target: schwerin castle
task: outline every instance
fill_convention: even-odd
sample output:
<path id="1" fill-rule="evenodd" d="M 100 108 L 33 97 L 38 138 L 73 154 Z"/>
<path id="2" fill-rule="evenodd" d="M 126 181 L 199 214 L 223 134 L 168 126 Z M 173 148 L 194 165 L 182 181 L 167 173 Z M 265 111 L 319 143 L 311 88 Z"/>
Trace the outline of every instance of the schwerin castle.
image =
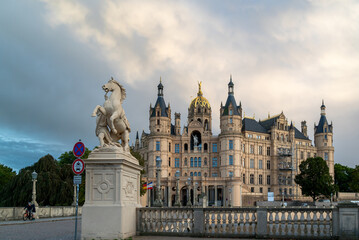
<path id="1" fill-rule="evenodd" d="M 220 132 L 218 136 L 212 135 L 212 111 L 210 103 L 203 95 L 200 83 L 197 95 L 191 102 L 188 109 L 187 124 L 181 131 L 181 113 L 175 113 L 173 126 L 170 105 L 165 103 L 162 81 L 158 86 L 157 100 L 154 106 L 150 106 L 149 117 L 150 134 L 143 132 L 140 140 L 137 135 L 135 149 L 140 152 L 145 160 L 145 181 L 156 185 L 156 169 L 160 168 L 161 195 L 164 206 L 174 206 L 177 180 L 179 185 L 179 199 L 183 207 L 190 203 L 196 205 L 201 197 L 206 196 L 208 206 L 248 206 L 253 205 L 255 201 L 267 200 L 268 192 L 277 200 L 303 200 L 300 187 L 293 180 L 298 173 L 300 163 L 310 157 L 320 156 L 328 163 L 330 174 L 334 177 L 333 125 L 327 122 L 324 102 L 322 102 L 319 123 L 314 126 L 314 147 L 307 133 L 306 121 L 301 121 L 301 130 L 297 129 L 286 117 L 283 113 L 258 121 L 253 118 L 243 116 L 242 105 L 235 100 L 234 85 L 231 76 L 228 86 L 228 95 L 225 105 L 221 104 L 220 111 Z M 150 189 L 142 200 L 143 205 L 152 206 L 156 198 L 154 189 Z M 160 166 L 156 166 L 156 159 L 162 161 Z"/>

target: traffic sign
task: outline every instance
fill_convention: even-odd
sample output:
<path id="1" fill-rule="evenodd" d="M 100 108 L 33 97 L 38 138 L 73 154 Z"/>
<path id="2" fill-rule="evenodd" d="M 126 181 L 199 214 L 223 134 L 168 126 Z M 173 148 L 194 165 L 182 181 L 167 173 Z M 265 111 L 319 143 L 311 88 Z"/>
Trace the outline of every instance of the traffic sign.
<path id="1" fill-rule="evenodd" d="M 81 142 L 80 141 L 76 143 L 73 148 L 73 153 L 76 157 L 80 157 L 84 154 L 85 150 L 85 145 Z"/>
<path id="2" fill-rule="evenodd" d="M 77 159 L 73 162 L 72 167 L 72 169 L 75 174 L 81 174 L 84 170 L 85 164 L 82 159 Z"/>
<path id="3" fill-rule="evenodd" d="M 82 180 L 82 176 L 80 175 L 75 175 L 73 179 L 73 181 L 74 185 L 81 184 Z"/>

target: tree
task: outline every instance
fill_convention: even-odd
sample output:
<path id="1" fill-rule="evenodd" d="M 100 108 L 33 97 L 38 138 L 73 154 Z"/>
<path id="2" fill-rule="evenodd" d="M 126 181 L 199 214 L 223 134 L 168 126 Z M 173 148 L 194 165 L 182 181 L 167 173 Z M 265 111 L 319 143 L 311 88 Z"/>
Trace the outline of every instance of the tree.
<path id="1" fill-rule="evenodd" d="M 144 166 L 144 160 L 140 153 L 135 151 L 131 146 L 130 151 L 130 152 L 139 162 L 139 166 L 140 164 L 143 168 Z M 143 184 L 146 183 L 142 180 L 142 176 L 145 172 L 144 168 L 141 172 L 140 179 L 140 187 L 141 185 L 140 192 L 140 196 L 143 196 L 146 192 L 146 190 L 142 188 Z"/>
<path id="2" fill-rule="evenodd" d="M 329 172 L 329 169 L 325 161 L 320 157 L 316 157 L 314 158 L 309 158 L 301 163 L 299 166 L 300 172 L 295 178 L 295 182 L 301 186 L 302 192 L 304 195 L 312 197 L 314 203 L 318 198 L 319 196 L 323 195 L 328 198 L 335 192 L 335 186 L 333 183 L 333 179 Z"/>
<path id="3" fill-rule="evenodd" d="M 354 173 L 354 169 L 337 163 L 334 165 L 334 169 L 335 183 L 338 187 L 340 192 L 350 192 L 351 190 L 349 186 L 350 181 L 351 182 L 353 171 Z"/>
<path id="4" fill-rule="evenodd" d="M 59 158 L 59 164 L 62 165 L 68 164 L 72 164 L 77 158 L 73 153 L 73 151 L 69 151 L 61 154 Z M 87 148 L 86 147 L 84 154 L 81 158 L 82 159 L 87 159 L 89 155 L 92 152 Z"/>
<path id="5" fill-rule="evenodd" d="M 353 170 L 351 174 L 351 178 L 349 179 L 351 179 L 349 183 L 350 190 L 354 192 L 359 192 L 359 166 L 357 165 Z"/>
<path id="6" fill-rule="evenodd" d="M 13 169 L 2 164 L 0 164 L 0 190 L 3 187 L 9 182 L 16 176 L 16 173 Z"/>

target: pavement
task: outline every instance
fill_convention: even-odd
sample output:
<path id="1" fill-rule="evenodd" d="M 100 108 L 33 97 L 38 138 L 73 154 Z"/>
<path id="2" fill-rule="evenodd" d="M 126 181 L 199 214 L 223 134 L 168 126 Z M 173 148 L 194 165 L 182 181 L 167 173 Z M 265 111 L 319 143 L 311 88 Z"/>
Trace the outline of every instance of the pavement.
<path id="1" fill-rule="evenodd" d="M 74 240 L 74 235 L 75 217 L 59 217 L 57 218 L 46 218 L 33 220 L 29 221 L 18 220 L 14 221 L 0 221 L 0 240 L 20 240 L 24 239 L 41 240 Z M 200 240 L 201 238 L 190 237 L 180 236 L 182 237 L 170 236 L 133 236 L 132 240 Z M 81 217 L 78 217 L 77 239 L 80 239 L 81 233 Z M 218 239 L 227 240 L 233 240 L 233 238 L 204 238 L 207 240 L 220 240 Z"/>

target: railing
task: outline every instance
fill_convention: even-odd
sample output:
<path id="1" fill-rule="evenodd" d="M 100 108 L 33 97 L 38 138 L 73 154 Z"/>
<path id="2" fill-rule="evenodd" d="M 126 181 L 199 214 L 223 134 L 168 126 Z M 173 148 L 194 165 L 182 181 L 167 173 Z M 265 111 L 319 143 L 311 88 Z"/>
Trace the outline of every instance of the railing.
<path id="1" fill-rule="evenodd" d="M 290 238 L 301 238 L 324 239 L 332 238 L 336 234 L 333 234 L 333 208 L 310 208 L 306 207 L 284 208 L 261 208 L 257 207 L 255 208 L 141 208 L 137 209 L 137 233 L 143 235 L 182 235 L 199 236 L 222 237 Z"/>

